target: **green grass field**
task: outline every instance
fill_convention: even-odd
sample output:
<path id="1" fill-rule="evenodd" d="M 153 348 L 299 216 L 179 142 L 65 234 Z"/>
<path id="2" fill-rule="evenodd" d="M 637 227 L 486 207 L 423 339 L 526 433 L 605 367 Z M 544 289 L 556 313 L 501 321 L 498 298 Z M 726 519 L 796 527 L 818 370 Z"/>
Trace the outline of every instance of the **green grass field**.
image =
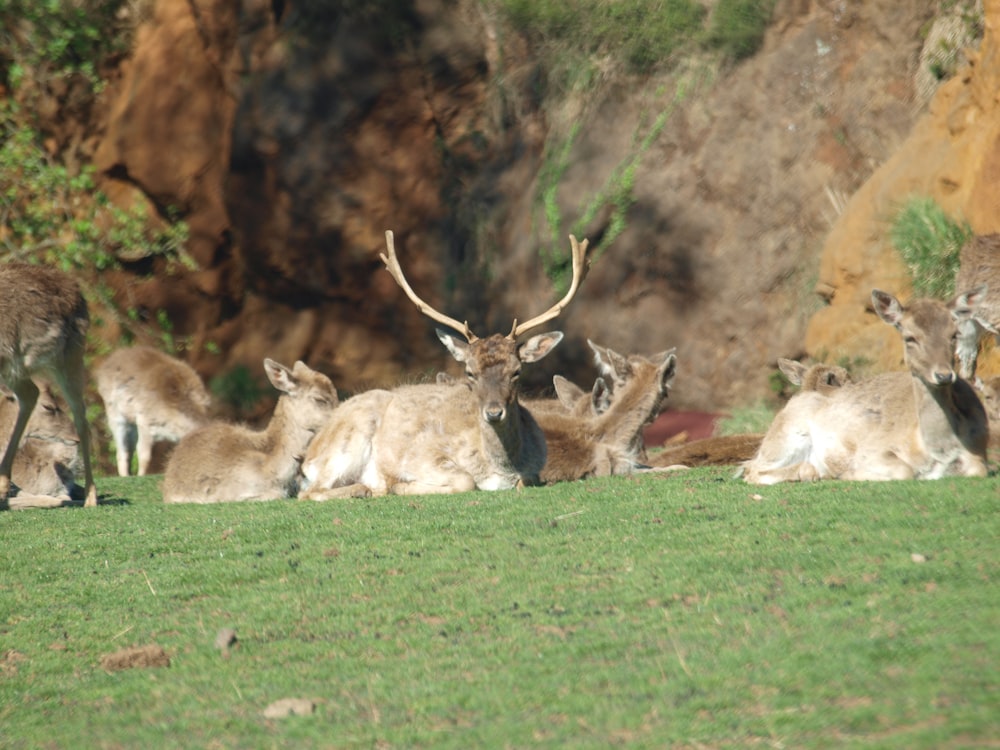
<path id="1" fill-rule="evenodd" d="M 705 469 L 669 476 L 596 480 L 521 491 L 315 503 L 294 501 L 206 506 L 165 506 L 160 500 L 157 477 L 100 480 L 102 507 L 0 512 L 0 748 L 438 748 L 607 747 L 736 748 L 1000 748 L 1000 486 L 996 478 L 874 484 L 834 482 L 756 489 L 731 478 L 731 472 Z M 139 646 L 159 646 L 170 664 L 113 670 L 103 658 Z M 312 713 L 270 719 L 264 709 L 285 697 L 308 699 Z M 238 640 L 226 651 L 214 643 L 221 628 L 234 628 Z"/>

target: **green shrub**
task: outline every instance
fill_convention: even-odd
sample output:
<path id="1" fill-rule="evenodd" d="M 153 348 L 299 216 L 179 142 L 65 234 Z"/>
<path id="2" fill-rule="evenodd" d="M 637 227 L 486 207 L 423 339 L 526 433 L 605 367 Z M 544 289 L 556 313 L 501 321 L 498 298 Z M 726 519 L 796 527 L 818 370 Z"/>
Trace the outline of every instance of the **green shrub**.
<path id="1" fill-rule="evenodd" d="M 959 262 L 959 253 L 963 244 L 973 236 L 973 231 L 966 221 L 951 219 L 931 197 L 916 196 L 909 199 L 896 215 L 889 232 L 890 240 L 900 253 L 910 273 L 914 291 L 917 295 L 945 299 L 954 294 L 954 284 Z"/>
<path id="2" fill-rule="evenodd" d="M 705 9 L 693 0 L 634 0 L 630 2 L 615 2 L 607 0 L 503 0 L 502 8 L 510 23 L 523 33 L 546 46 L 551 57 L 563 57 L 567 55 L 606 55 L 624 62 L 628 72 L 644 73 L 669 60 L 676 51 L 701 32 Z"/>
<path id="3" fill-rule="evenodd" d="M 760 47 L 771 18 L 774 4 L 774 0 L 719 0 L 712 11 L 705 43 L 710 48 L 720 50 L 728 60 L 738 61 L 753 55 Z"/>

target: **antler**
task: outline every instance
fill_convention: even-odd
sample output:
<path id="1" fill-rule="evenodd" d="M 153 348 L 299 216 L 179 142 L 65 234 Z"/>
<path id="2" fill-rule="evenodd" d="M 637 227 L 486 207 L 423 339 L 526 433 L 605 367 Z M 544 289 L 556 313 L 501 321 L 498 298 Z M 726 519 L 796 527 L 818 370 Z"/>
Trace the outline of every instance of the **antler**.
<path id="1" fill-rule="evenodd" d="M 400 287 L 421 312 L 432 319 L 462 333 L 471 344 L 477 338 L 472 332 L 467 322 L 460 322 L 437 311 L 418 297 L 407 282 L 400 266 L 395 251 L 393 233 L 390 229 L 385 234 L 388 253 L 388 257 L 384 254 L 380 254 L 380 258 L 385 264 L 387 269 Z"/>
<path id="2" fill-rule="evenodd" d="M 590 264 L 586 256 L 589 240 L 585 239 L 580 243 L 572 233 L 569 237 L 571 242 L 572 252 L 573 277 L 571 285 L 565 297 L 545 312 L 519 325 L 516 319 L 508 338 L 514 339 L 529 330 L 557 317 L 573 298 L 580 284 L 588 273 Z"/>

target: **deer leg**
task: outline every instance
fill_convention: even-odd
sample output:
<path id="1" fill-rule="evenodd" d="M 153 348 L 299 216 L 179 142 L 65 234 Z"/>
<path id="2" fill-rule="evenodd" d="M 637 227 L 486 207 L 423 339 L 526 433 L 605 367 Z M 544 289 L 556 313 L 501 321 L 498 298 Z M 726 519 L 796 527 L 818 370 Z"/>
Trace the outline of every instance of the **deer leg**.
<path id="1" fill-rule="evenodd" d="M 64 360 L 64 366 L 52 368 L 51 375 L 60 387 L 71 409 L 75 428 L 78 435 L 84 465 L 86 498 L 84 503 L 85 507 L 97 506 L 97 493 L 92 470 L 90 436 L 83 397 L 85 373 L 83 357 L 84 353 L 84 342 L 72 340 L 67 345 Z"/>
<path id="2" fill-rule="evenodd" d="M 318 487 L 306 489 L 299 493 L 298 497 L 303 500 L 324 501 L 334 499 L 357 498 L 365 498 L 370 497 L 374 494 L 371 489 L 365 485 L 358 483 L 334 488 L 326 489 Z"/>
<path id="3" fill-rule="evenodd" d="M 11 482 L 11 475 L 14 459 L 24 433 L 28 421 L 37 402 L 39 394 L 39 388 L 29 379 L 25 379 L 12 384 L 8 384 L 15 395 L 18 403 L 18 413 L 12 433 L 0 464 L 0 508 L 7 508 Z"/>
<path id="4" fill-rule="evenodd" d="M 391 494 L 403 495 L 452 494 L 476 490 L 476 483 L 471 475 L 464 473 L 454 473 L 452 474 L 439 474 L 435 482 L 435 478 L 404 482 L 397 482 L 390 487 Z"/>
<path id="5" fill-rule="evenodd" d="M 145 476 L 148 472 L 152 458 L 154 443 L 154 432 L 150 425 L 137 423 L 136 427 L 137 433 L 137 446 L 138 464 L 137 469 L 138 475 Z"/>
<path id="6" fill-rule="evenodd" d="M 135 449 L 137 437 L 136 425 L 130 422 L 117 411 L 113 412 L 109 411 L 108 416 L 109 427 L 112 433 L 116 449 L 116 463 L 119 476 L 129 476 L 132 458 Z"/>

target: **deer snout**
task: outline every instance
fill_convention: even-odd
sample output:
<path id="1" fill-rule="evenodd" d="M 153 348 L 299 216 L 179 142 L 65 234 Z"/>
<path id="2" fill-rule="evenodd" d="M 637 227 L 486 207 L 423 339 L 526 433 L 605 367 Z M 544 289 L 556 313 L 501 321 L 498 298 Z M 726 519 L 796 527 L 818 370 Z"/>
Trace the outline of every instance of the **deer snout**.
<path id="1" fill-rule="evenodd" d="M 493 403 L 485 406 L 483 410 L 484 419 L 489 423 L 501 423 L 505 418 L 506 414 L 506 410 L 502 404 L 497 403 Z"/>
<path id="2" fill-rule="evenodd" d="M 955 382 L 956 376 L 955 371 L 950 369 L 948 370 L 940 370 L 934 371 L 933 376 L 934 380 L 937 385 L 947 385 Z"/>

